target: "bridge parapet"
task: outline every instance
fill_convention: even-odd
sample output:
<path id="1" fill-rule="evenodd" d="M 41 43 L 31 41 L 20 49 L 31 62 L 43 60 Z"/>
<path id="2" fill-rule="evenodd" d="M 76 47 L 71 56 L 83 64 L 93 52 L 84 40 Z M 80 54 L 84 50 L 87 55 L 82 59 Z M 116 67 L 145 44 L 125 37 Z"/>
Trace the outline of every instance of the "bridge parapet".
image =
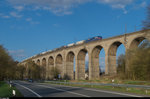
<path id="1" fill-rule="evenodd" d="M 54 50 L 56 51 L 45 52 L 47 53 L 37 55 L 21 62 L 23 64 L 24 64 L 30 59 L 36 63 L 37 64 L 42 65 L 42 61 L 45 57 L 46 67 L 46 77 L 48 77 L 50 76 L 49 71 L 50 73 L 50 67 L 59 67 L 61 72 L 61 76 L 68 75 L 69 78 L 70 76 L 70 79 L 74 79 L 74 70 L 73 72 L 74 60 L 75 62 L 75 68 L 76 72 L 75 75 L 75 79 L 85 79 L 84 74 L 85 76 L 85 56 L 87 52 L 89 56 L 89 79 L 99 79 L 99 56 L 98 56 L 102 49 L 103 48 L 105 52 L 105 74 L 116 74 L 117 70 L 116 69 L 116 52 L 118 47 L 122 44 L 124 45 L 125 49 L 126 50 L 138 47 L 139 43 L 145 39 L 149 40 L 150 42 L 150 30 L 142 30 L 144 31 L 139 31 L 131 33 L 121 35 L 113 37 L 95 41 L 87 43 L 80 44 L 65 48 Z M 75 59 L 75 60 L 72 59 L 76 58 Z"/>

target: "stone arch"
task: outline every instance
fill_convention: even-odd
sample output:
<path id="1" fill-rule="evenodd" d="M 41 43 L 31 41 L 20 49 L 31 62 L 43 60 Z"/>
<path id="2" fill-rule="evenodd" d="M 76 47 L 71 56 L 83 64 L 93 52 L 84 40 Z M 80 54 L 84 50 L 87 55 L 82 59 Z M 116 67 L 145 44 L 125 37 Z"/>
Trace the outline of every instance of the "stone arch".
<path id="1" fill-rule="evenodd" d="M 95 46 L 92 50 L 91 57 L 91 66 L 92 66 L 90 71 L 91 73 L 91 78 L 94 79 L 98 79 L 99 77 L 100 70 L 99 65 L 99 57 L 100 51 L 101 51 L 103 47 L 100 45 Z"/>
<path id="2" fill-rule="evenodd" d="M 48 60 L 48 63 L 49 67 L 53 67 L 54 65 L 54 59 L 51 55 Z"/>
<path id="3" fill-rule="evenodd" d="M 118 48 L 122 43 L 124 47 L 125 47 L 123 43 L 119 41 L 114 41 L 116 42 L 113 42 L 110 46 L 108 50 L 108 70 L 109 74 L 116 74 L 117 72 L 117 68 L 116 57 L 116 53 Z"/>
<path id="4" fill-rule="evenodd" d="M 85 80 L 85 59 L 86 53 L 88 53 L 87 49 L 82 49 L 78 52 L 77 57 L 77 75 L 78 79 Z"/>
<path id="5" fill-rule="evenodd" d="M 43 58 L 42 61 L 42 66 L 46 67 L 46 58 Z"/>
<path id="6" fill-rule="evenodd" d="M 47 78 L 46 77 L 46 58 L 43 58 L 42 61 L 42 74 L 41 74 L 43 79 Z"/>
<path id="7" fill-rule="evenodd" d="M 53 69 L 54 67 L 54 59 L 51 55 L 48 59 L 48 69 L 47 67 L 48 71 L 47 69 L 48 79 L 52 79 L 54 75 L 50 72 L 55 69 Z"/>
<path id="8" fill-rule="evenodd" d="M 71 51 L 67 53 L 66 60 L 66 73 L 67 79 L 74 79 L 74 59 L 75 55 L 74 52 Z"/>
<path id="9" fill-rule="evenodd" d="M 56 63 L 55 67 L 56 66 L 55 68 L 57 68 L 59 73 L 59 75 L 60 73 L 62 78 L 63 74 L 63 58 L 61 54 L 58 54 L 56 57 L 55 65 Z"/>
<path id="10" fill-rule="evenodd" d="M 34 59 L 32 62 L 35 63 Z"/>
<path id="11" fill-rule="evenodd" d="M 138 46 L 142 41 L 146 39 L 145 37 L 137 37 L 135 38 L 131 41 L 131 42 L 129 46 L 129 49 L 133 49 L 138 47 Z"/>
<path id="12" fill-rule="evenodd" d="M 41 66 L 40 65 L 40 60 L 38 59 L 37 61 L 37 65 Z"/>

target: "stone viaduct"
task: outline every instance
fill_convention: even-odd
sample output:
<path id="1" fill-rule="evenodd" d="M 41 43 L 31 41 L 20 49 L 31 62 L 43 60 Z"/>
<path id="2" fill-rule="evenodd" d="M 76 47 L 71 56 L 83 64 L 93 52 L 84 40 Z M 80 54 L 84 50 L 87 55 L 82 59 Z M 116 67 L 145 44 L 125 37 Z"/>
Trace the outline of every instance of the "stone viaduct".
<path id="1" fill-rule="evenodd" d="M 35 56 L 36 57 L 28 58 L 28 59 L 21 62 L 21 64 L 26 65 L 26 61 L 30 59 L 40 66 L 45 66 L 46 70 L 46 78 L 51 78 L 50 71 L 51 68 L 56 67 L 61 71 L 61 74 L 62 78 L 65 74 L 66 75 L 70 77 L 70 79 L 74 79 L 74 73 L 73 69 L 74 63 L 74 56 L 75 58 L 75 79 L 77 80 L 81 79 L 84 80 L 85 78 L 85 56 L 87 52 L 89 56 L 89 80 L 96 79 L 100 78 L 99 77 L 100 70 L 99 69 L 99 55 L 101 51 L 102 48 L 104 48 L 105 54 L 105 74 L 110 74 L 108 75 L 116 74 L 116 52 L 118 47 L 122 44 L 124 45 L 126 52 L 128 49 L 137 48 L 141 41 L 142 41 L 145 39 L 150 40 L 150 30 L 141 30 L 143 31 L 139 31 L 122 35 L 117 36 L 100 40 L 95 41 L 87 43 L 79 44 L 81 45 L 76 45 L 69 47 L 48 52 L 44 54 Z"/>

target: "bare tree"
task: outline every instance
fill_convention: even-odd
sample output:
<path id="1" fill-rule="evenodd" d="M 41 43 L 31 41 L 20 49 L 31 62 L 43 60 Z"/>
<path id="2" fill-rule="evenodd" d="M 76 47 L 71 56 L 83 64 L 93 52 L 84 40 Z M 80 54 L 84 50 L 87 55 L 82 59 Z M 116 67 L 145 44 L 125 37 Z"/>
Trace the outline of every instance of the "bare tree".
<path id="1" fill-rule="evenodd" d="M 58 79 L 58 74 L 60 74 L 60 70 L 56 67 L 52 67 L 54 68 L 51 68 L 50 73 L 51 76 L 53 76 L 53 78 Z"/>
<path id="2" fill-rule="evenodd" d="M 35 79 L 36 80 L 41 79 L 41 74 L 42 70 L 41 67 L 36 64 L 31 60 L 30 59 L 27 63 L 28 65 L 27 74 L 29 79 Z"/>
<path id="3" fill-rule="evenodd" d="M 4 48 L 2 48 L 4 47 L 0 45 L 0 80 L 9 79 L 14 79 L 15 75 L 14 77 L 15 71 L 15 69 L 17 64 L 12 58 L 9 54 L 7 50 Z"/>

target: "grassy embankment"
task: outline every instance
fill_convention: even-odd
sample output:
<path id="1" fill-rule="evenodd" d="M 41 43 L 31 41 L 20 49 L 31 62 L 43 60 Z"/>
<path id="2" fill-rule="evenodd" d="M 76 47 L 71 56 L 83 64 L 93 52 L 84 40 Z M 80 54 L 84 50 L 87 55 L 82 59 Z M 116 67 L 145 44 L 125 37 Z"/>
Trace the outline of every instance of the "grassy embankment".
<path id="1" fill-rule="evenodd" d="M 0 97 L 3 98 L 9 97 L 13 97 L 12 90 L 15 90 L 16 92 L 16 97 L 23 97 L 23 95 L 14 87 L 10 87 L 10 85 L 3 81 L 0 81 Z"/>
<path id="2" fill-rule="evenodd" d="M 87 85 L 71 84 L 62 84 L 60 85 L 75 86 L 80 87 L 93 88 L 107 90 L 122 92 L 132 93 L 144 95 L 150 95 L 150 89 L 145 90 L 147 89 L 136 88 L 132 88 L 120 87 L 107 86 L 93 85 Z M 82 82 L 97 83 L 103 83 L 107 84 L 108 83 L 112 83 L 112 80 L 113 79 L 114 79 L 114 82 L 113 83 L 118 84 L 125 84 L 140 85 L 150 85 L 150 82 L 146 81 L 141 81 L 125 80 L 121 80 L 117 78 L 110 78 L 106 77 L 101 77 L 101 79 L 99 80 L 77 80 L 79 81 L 73 80 L 69 81 L 68 79 L 68 81 L 64 81 L 64 80 L 61 82 Z M 53 84 L 55 83 L 50 83 L 52 84 Z M 47 82 L 49 83 L 51 82 Z"/>
<path id="3" fill-rule="evenodd" d="M 93 85 L 86 85 L 72 84 L 62 84 L 61 82 L 61 85 L 71 86 L 78 87 L 91 88 L 100 89 L 113 91 L 122 92 L 133 93 L 143 95 L 150 95 L 150 89 L 146 90 L 147 89 L 136 88 L 132 88 L 118 87 L 107 86 Z M 57 83 L 47 82 L 48 83 L 52 84 L 56 84 Z"/>

